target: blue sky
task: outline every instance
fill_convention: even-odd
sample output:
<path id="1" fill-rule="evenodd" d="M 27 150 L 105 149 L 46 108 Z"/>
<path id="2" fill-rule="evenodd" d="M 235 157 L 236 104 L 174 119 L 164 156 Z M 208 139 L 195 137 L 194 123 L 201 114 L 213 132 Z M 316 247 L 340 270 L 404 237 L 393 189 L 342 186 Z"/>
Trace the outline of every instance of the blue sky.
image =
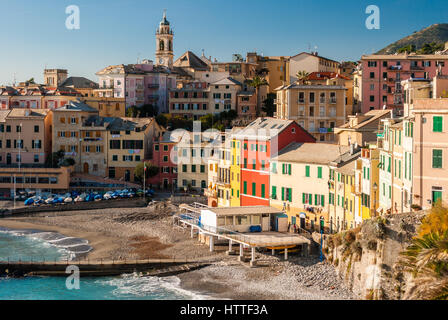
<path id="1" fill-rule="evenodd" d="M 265 55 L 290 55 L 316 48 L 320 55 L 337 60 L 358 60 L 362 54 L 372 53 L 401 38 L 434 23 L 447 23 L 446 0 L 335 0 L 329 1 L 307 0 L 151 0 L 13 0 L 1 0 L 0 28 L 3 32 L 0 53 L 0 84 L 10 84 L 15 77 L 18 82 L 33 77 L 41 83 L 43 68 L 67 68 L 71 76 L 84 76 L 96 81 L 95 72 L 110 64 L 135 63 L 139 57 L 154 60 L 155 40 L 155 30 L 162 17 L 163 9 L 167 9 L 167 16 L 175 32 L 174 48 L 176 57 L 188 50 L 200 55 L 203 48 L 206 55 L 214 57 L 221 61 L 230 60 L 233 53 L 244 54 L 249 51 L 256 51 Z M 365 27 L 366 7 L 372 3 L 381 9 L 381 30 L 369 30 Z M 76 5 L 80 7 L 81 30 L 66 30 L 65 25 L 67 5 Z"/>

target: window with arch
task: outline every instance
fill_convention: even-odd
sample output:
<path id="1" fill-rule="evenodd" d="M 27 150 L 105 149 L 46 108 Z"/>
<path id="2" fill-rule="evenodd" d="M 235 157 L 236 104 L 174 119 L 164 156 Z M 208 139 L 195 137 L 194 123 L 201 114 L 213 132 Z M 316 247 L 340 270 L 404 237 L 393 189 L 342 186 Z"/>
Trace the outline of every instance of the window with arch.
<path id="1" fill-rule="evenodd" d="M 159 50 L 162 51 L 164 50 L 164 42 L 165 41 L 161 40 L 159 42 Z"/>

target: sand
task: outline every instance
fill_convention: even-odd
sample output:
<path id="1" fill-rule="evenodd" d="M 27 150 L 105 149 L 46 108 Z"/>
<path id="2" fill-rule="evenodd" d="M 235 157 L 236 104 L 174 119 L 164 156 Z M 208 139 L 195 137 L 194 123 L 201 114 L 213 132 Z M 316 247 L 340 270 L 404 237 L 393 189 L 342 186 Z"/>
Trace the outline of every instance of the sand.
<path id="1" fill-rule="evenodd" d="M 351 292 L 345 288 L 342 280 L 337 277 L 333 267 L 318 263 L 318 257 L 304 258 L 290 255 L 290 261 L 284 261 L 283 257 L 257 253 L 258 268 L 250 268 L 247 263 L 238 262 L 235 256 L 228 256 L 224 254 L 228 247 L 224 244 L 215 246 L 215 252 L 211 253 L 208 246 L 190 238 L 190 231 L 173 226 L 170 207 L 163 211 L 163 213 L 152 211 L 147 208 L 111 209 L 49 213 L 41 213 L 31 217 L 4 218 L 0 220 L 0 226 L 13 229 L 34 229 L 57 232 L 69 236 L 87 239 L 93 248 L 87 257 L 91 260 L 167 258 L 184 259 L 210 259 L 219 261 L 209 267 L 179 275 L 182 288 L 204 294 L 216 299 L 243 299 L 247 300 L 274 299 L 298 299 L 302 300 L 341 299 L 353 299 Z M 311 286 L 307 279 L 313 279 Z"/>

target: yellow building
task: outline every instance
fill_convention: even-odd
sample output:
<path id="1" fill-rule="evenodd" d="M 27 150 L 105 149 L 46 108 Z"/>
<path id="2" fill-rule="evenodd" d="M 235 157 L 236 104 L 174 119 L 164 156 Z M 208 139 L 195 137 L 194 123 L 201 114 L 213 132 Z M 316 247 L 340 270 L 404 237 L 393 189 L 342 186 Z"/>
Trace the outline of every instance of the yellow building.
<path id="1" fill-rule="evenodd" d="M 125 102 L 125 98 L 117 98 L 95 97 L 84 97 L 80 99 L 81 101 L 95 109 L 99 111 L 99 116 L 104 117 L 126 117 Z"/>
<path id="2" fill-rule="evenodd" d="M 355 164 L 360 155 L 360 151 L 352 145 L 349 151 L 330 163 L 330 179 L 329 183 L 330 193 L 329 197 L 330 199 L 329 211 L 330 225 L 330 231 L 337 232 L 355 227 L 356 198 L 355 177 Z"/>
<path id="3" fill-rule="evenodd" d="M 107 174 L 109 178 L 131 182 L 135 182 L 134 172 L 137 165 L 146 159 L 151 159 L 152 154 L 154 137 L 159 137 L 163 134 L 163 130 L 156 122 L 154 118 L 114 118 L 107 128 L 107 137 L 106 141 L 107 149 Z"/>
<path id="4" fill-rule="evenodd" d="M 335 142 L 334 128 L 340 126 L 344 125 L 349 114 L 346 105 L 346 94 L 347 88 L 343 85 L 334 85 L 330 84 L 326 85 L 293 84 L 284 86 L 278 88 L 276 101 L 277 109 L 277 118 L 282 119 L 295 120 L 300 125 L 314 136 L 318 142 Z"/>
<path id="5" fill-rule="evenodd" d="M 357 176 L 356 187 L 358 199 L 357 200 L 359 211 L 356 216 L 360 219 L 355 219 L 357 224 L 361 223 L 362 221 L 370 219 L 376 215 L 376 210 L 379 204 L 379 170 L 378 166 L 379 162 L 379 151 L 375 145 L 370 145 L 361 149 L 361 155 L 356 164 Z"/>
<path id="6" fill-rule="evenodd" d="M 240 163 L 241 157 L 241 150 L 240 141 L 232 138 L 231 153 L 230 179 L 231 195 L 231 201 L 230 206 L 235 207 L 240 207 L 240 197 L 241 181 L 240 183 L 241 173 Z"/>
<path id="7" fill-rule="evenodd" d="M 81 152 L 82 154 L 81 137 L 81 133 L 84 121 L 93 116 L 97 116 L 99 111 L 83 103 L 76 101 L 70 101 L 65 105 L 57 109 L 53 110 L 52 146 L 52 152 L 64 151 L 67 158 L 71 158 L 75 160 L 75 172 L 79 173 L 85 171 L 82 165 Z"/>
<path id="8" fill-rule="evenodd" d="M 278 156 L 272 159 L 270 182 L 271 186 L 271 205 L 277 208 L 285 210 L 291 224 L 303 228 L 317 230 L 321 218 L 325 219 L 325 226 L 329 228 L 329 217 L 328 212 L 331 199 L 328 196 L 328 178 L 330 174 L 329 164 L 340 156 L 340 153 L 348 150 L 348 147 L 340 147 L 334 144 L 294 143 L 280 152 Z"/>

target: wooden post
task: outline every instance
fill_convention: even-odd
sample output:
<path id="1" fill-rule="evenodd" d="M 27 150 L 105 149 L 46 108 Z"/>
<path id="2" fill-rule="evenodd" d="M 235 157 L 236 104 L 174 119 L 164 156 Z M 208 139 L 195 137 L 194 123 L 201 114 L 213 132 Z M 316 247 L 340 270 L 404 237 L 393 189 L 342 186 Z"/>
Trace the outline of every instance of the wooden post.
<path id="1" fill-rule="evenodd" d="M 214 252 L 214 236 L 210 236 L 209 238 L 210 246 L 210 252 Z"/>

